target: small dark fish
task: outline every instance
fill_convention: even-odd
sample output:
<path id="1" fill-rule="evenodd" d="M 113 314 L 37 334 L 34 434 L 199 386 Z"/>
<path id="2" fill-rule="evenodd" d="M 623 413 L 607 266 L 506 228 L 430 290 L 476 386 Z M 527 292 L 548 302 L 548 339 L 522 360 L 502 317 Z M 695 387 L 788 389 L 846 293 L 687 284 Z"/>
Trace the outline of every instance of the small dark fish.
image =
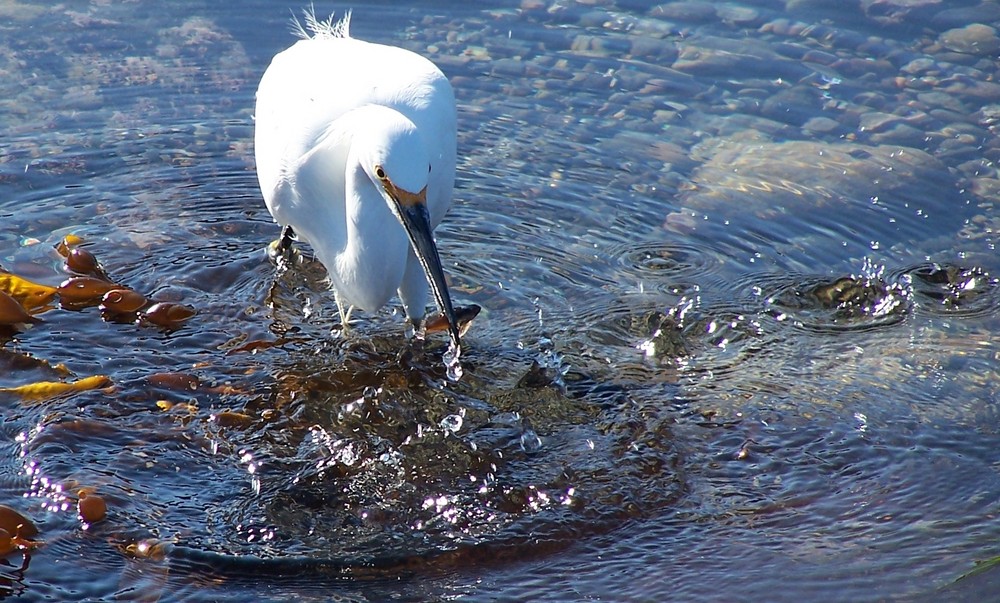
<path id="1" fill-rule="evenodd" d="M 456 307 L 455 313 L 458 324 L 460 335 L 464 335 L 466 331 L 470 328 L 472 322 L 478 315 L 481 311 L 481 307 L 477 305 L 473 304 L 468 306 Z M 448 323 L 446 317 L 441 314 L 437 314 L 425 322 L 425 332 L 428 333 L 443 331 L 448 328 Z"/>

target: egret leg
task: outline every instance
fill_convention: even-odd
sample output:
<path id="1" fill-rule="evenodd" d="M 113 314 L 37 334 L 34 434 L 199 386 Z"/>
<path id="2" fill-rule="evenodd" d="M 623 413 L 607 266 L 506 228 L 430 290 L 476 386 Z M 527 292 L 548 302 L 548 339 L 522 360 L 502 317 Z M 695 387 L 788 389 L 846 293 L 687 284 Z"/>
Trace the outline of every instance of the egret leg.
<path id="1" fill-rule="evenodd" d="M 426 322 L 424 318 L 419 318 L 417 319 L 408 317 L 406 321 L 406 335 L 408 339 L 417 342 L 421 342 L 425 339 L 426 333 Z"/>
<path id="2" fill-rule="evenodd" d="M 274 308 L 274 304 L 278 290 L 278 283 L 280 278 L 296 260 L 293 245 L 295 234 L 291 226 L 286 225 L 282 227 L 282 231 L 279 239 L 270 243 L 267 249 L 267 254 L 270 259 L 275 262 L 276 268 L 276 278 L 273 280 L 269 289 L 266 302 L 269 307 Z"/>
<path id="3" fill-rule="evenodd" d="M 277 249 L 278 254 L 282 255 L 286 255 L 292 250 L 292 246 L 294 241 L 295 233 L 290 225 L 285 225 L 282 229 L 280 237 L 278 242 Z"/>
<path id="4" fill-rule="evenodd" d="M 270 260 L 277 264 L 279 275 L 292 264 L 299 263 L 300 259 L 296 250 L 293 246 L 296 236 L 291 226 L 282 226 L 281 236 L 276 240 L 271 242 L 267 248 L 267 254 Z"/>
<path id="5" fill-rule="evenodd" d="M 340 298 L 336 291 L 334 295 L 341 322 L 341 330 L 344 335 L 349 331 L 349 322 L 350 316 L 354 308 L 353 306 L 347 305 L 345 311 L 345 305 Z"/>

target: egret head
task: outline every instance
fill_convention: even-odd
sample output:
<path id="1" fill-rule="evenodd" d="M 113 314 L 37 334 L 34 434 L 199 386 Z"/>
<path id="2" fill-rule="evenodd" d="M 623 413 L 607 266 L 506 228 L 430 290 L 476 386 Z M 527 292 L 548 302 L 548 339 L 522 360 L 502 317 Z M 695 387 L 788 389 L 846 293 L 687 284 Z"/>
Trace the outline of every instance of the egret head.
<path id="1" fill-rule="evenodd" d="M 405 231 L 416 256 L 423 269 L 439 309 L 448 320 L 450 334 L 456 348 L 460 343 L 458 325 L 432 232 L 433 228 L 427 206 L 428 181 L 431 165 L 425 142 L 415 125 L 399 113 L 387 108 L 380 108 L 373 112 L 378 119 L 377 127 L 370 129 L 372 136 L 366 140 L 365 150 L 359 155 L 361 166 Z"/>

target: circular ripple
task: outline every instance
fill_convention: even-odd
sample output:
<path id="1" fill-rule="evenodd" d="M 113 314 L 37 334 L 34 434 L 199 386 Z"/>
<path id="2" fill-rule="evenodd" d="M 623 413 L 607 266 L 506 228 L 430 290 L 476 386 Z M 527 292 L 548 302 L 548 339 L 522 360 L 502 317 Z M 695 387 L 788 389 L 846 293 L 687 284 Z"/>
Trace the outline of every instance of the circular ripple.
<path id="1" fill-rule="evenodd" d="M 954 316 L 976 316 L 994 314 L 1000 307 L 1000 281 L 980 267 L 963 267 L 954 265 L 930 263 L 909 269 L 906 273 L 911 281 L 916 303 L 921 308 L 933 313 Z"/>
<path id="2" fill-rule="evenodd" d="M 858 330 L 868 330 L 898 323 L 905 318 L 912 304 L 912 294 L 908 286 L 899 282 L 886 280 L 879 276 L 846 276 L 834 279 L 807 277 L 790 282 L 786 279 L 777 279 L 773 282 L 757 286 L 763 302 L 763 311 L 779 321 L 788 321 L 792 324 L 809 330 L 823 332 L 836 332 Z"/>
<path id="3" fill-rule="evenodd" d="M 639 244 L 624 244 L 611 247 L 608 251 L 629 274 L 641 278 L 678 279 L 702 276 L 707 272 L 714 272 L 721 263 L 710 249 L 689 245 L 670 244 L 658 242 L 648 242 Z"/>

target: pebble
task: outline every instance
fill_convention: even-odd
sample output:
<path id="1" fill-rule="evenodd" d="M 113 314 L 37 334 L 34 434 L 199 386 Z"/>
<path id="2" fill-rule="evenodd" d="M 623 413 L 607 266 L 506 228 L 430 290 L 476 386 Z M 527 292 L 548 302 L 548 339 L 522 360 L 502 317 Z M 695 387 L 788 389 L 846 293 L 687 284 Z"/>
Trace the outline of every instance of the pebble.
<path id="1" fill-rule="evenodd" d="M 891 127 L 879 132 L 873 134 L 869 139 L 873 143 L 883 145 L 895 145 L 918 148 L 926 143 L 926 133 L 922 130 L 915 127 L 907 123 L 895 122 Z"/>
<path id="2" fill-rule="evenodd" d="M 944 47 L 955 52 L 980 56 L 995 55 L 1000 49 L 1000 38 L 994 28 L 980 23 L 974 23 L 964 27 L 949 30 L 939 35 L 939 43 Z"/>
<path id="3" fill-rule="evenodd" d="M 922 75 L 933 71 L 937 71 L 935 68 L 937 64 L 936 61 L 928 57 L 915 59 L 904 65 L 900 70 L 901 72 L 913 75 Z"/>
<path id="4" fill-rule="evenodd" d="M 803 131 L 819 134 L 826 134 L 834 132 L 840 128 L 840 123 L 833 119 L 826 117 L 813 117 L 806 122 L 802 127 Z"/>
<path id="5" fill-rule="evenodd" d="M 698 2 L 670 2 L 653 7 L 650 11 L 651 16 L 678 21 L 695 22 L 704 22 L 716 19 L 716 10 L 710 3 Z"/>
<path id="6" fill-rule="evenodd" d="M 971 179 L 971 188 L 973 193 L 981 197 L 988 198 L 1000 198 L 1000 179 L 981 177 Z"/>
<path id="7" fill-rule="evenodd" d="M 995 82 L 976 80 L 969 81 L 953 81 L 944 85 L 943 92 L 955 95 L 958 97 L 966 96 L 975 97 L 987 101 L 996 101 L 1000 96 L 1000 84 Z"/>
<path id="8" fill-rule="evenodd" d="M 940 11 L 932 17 L 931 22 L 934 26 L 952 28 L 961 27 L 968 23 L 1000 21 L 1000 5 L 992 0 L 986 0 L 975 6 L 952 8 Z"/>
<path id="9" fill-rule="evenodd" d="M 893 114 L 881 112 L 871 112 L 862 115 L 860 120 L 859 129 L 863 131 L 872 133 L 884 131 L 893 126 L 901 121 L 900 117 Z"/>
<path id="10" fill-rule="evenodd" d="M 738 6 L 733 4 L 720 4 L 716 9 L 717 16 L 722 22 L 744 27 L 758 25 L 757 21 L 760 19 L 760 12 L 749 7 Z"/>

